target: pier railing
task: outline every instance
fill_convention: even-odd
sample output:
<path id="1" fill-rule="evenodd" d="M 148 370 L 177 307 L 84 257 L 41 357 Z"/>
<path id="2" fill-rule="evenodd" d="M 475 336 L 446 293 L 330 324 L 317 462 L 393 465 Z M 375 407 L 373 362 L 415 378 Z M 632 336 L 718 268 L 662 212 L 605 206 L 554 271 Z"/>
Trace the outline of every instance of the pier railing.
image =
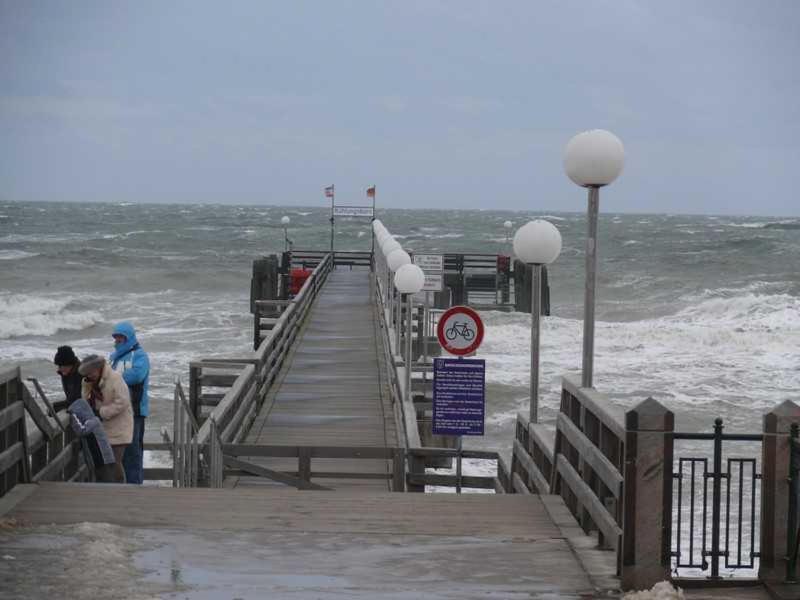
<path id="1" fill-rule="evenodd" d="M 76 436 L 69 425 L 68 415 L 64 412 L 56 414 L 46 397 L 42 396 L 41 400 L 47 407 L 46 413 L 30 392 L 22 376 L 20 367 L 16 366 L 0 372 L 0 498 L 18 484 L 45 481 L 84 481 L 89 475 L 89 468 L 82 456 L 80 439 Z M 32 431 L 27 430 L 29 421 L 33 426 Z M 40 390 L 37 381 L 34 389 Z"/>

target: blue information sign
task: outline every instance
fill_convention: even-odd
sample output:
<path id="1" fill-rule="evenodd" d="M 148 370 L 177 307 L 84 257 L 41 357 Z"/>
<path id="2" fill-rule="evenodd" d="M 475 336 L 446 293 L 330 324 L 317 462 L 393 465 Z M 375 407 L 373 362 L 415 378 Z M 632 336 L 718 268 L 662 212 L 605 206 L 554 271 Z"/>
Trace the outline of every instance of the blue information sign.
<path id="1" fill-rule="evenodd" d="M 434 358 L 433 397 L 433 412 L 432 433 L 443 435 L 484 435 L 485 399 L 485 361 L 480 359 Z"/>

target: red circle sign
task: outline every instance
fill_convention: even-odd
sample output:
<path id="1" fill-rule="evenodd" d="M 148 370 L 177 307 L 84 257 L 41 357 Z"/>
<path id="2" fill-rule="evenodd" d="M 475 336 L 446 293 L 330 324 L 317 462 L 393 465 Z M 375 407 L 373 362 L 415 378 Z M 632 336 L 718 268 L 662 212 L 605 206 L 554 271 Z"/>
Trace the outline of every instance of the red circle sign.
<path id="1" fill-rule="evenodd" d="M 475 351 L 481 344 L 484 334 L 484 328 L 481 318 L 475 310 L 465 306 L 455 306 L 444 312 L 440 318 L 437 328 L 437 334 L 438 340 L 443 349 L 451 354 L 458 355 L 466 355 Z"/>

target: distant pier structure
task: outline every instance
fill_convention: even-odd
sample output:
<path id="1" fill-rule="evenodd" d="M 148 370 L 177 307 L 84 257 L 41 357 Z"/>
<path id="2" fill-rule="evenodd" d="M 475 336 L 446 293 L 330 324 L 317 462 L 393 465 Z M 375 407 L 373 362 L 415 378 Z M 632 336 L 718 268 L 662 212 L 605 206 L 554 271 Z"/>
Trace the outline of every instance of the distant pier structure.
<path id="1" fill-rule="evenodd" d="M 324 250 L 288 252 L 255 260 L 252 279 L 253 345 L 232 356 L 207 356 L 190 362 L 186 383 L 177 380 L 172 400 L 175 424 L 146 449 L 161 458 L 144 473 L 155 485 L 135 486 L 86 483 L 92 473 L 65 413 L 54 414 L 38 382 L 25 381 L 19 365 L 2 365 L 0 380 L 0 547 L 20 560 L 0 562 L 1 596 L 34 599 L 43 585 L 73 585 L 63 580 L 71 545 L 93 540 L 88 523 L 110 524 L 131 541 L 132 562 L 109 586 L 108 594 L 182 594 L 190 598 L 224 592 L 231 597 L 278 596 L 291 592 L 310 597 L 399 597 L 410 592 L 421 597 L 608 597 L 668 580 L 685 587 L 728 585 L 727 597 L 800 597 L 796 583 L 800 486 L 799 405 L 787 400 L 766 413 L 761 429 L 747 434 L 726 432 L 721 420 L 695 432 L 675 431 L 673 412 L 647 397 L 626 413 L 614 408 L 608 397 L 569 374 L 563 378 L 560 410 L 554 424 L 530 423 L 526 415 L 518 415 L 510 462 L 498 452 L 458 448 L 449 437 L 431 435 L 432 359 L 438 352 L 431 333 L 442 310 L 453 304 L 525 311 L 525 269 L 502 256 L 445 254 L 442 290 L 429 308 L 406 314 L 397 300 L 381 253 Z M 145 576 L 136 569 L 163 554 L 173 558 L 155 568 L 180 574 L 172 577 Z M 43 533 L 61 538 L 56 550 L 41 550 L 32 540 Z M 479 474 L 453 469 L 459 458 L 484 465 Z M 412 345 L 411 362 L 398 349 Z M 483 493 L 450 493 L 459 488 Z"/>

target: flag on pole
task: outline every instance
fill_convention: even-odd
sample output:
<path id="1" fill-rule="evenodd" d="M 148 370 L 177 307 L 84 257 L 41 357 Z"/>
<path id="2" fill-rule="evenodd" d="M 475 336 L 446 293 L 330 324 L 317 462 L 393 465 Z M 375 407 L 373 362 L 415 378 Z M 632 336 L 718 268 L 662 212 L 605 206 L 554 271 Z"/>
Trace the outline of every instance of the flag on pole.
<path id="1" fill-rule="evenodd" d="M 329 186 L 324 188 L 325 197 L 329 198 L 333 198 L 334 196 L 334 185 Z"/>
<path id="2" fill-rule="evenodd" d="M 372 185 L 374 186 L 368 187 L 366 193 L 367 197 L 371 198 L 375 198 L 375 196 L 376 186 Z"/>

